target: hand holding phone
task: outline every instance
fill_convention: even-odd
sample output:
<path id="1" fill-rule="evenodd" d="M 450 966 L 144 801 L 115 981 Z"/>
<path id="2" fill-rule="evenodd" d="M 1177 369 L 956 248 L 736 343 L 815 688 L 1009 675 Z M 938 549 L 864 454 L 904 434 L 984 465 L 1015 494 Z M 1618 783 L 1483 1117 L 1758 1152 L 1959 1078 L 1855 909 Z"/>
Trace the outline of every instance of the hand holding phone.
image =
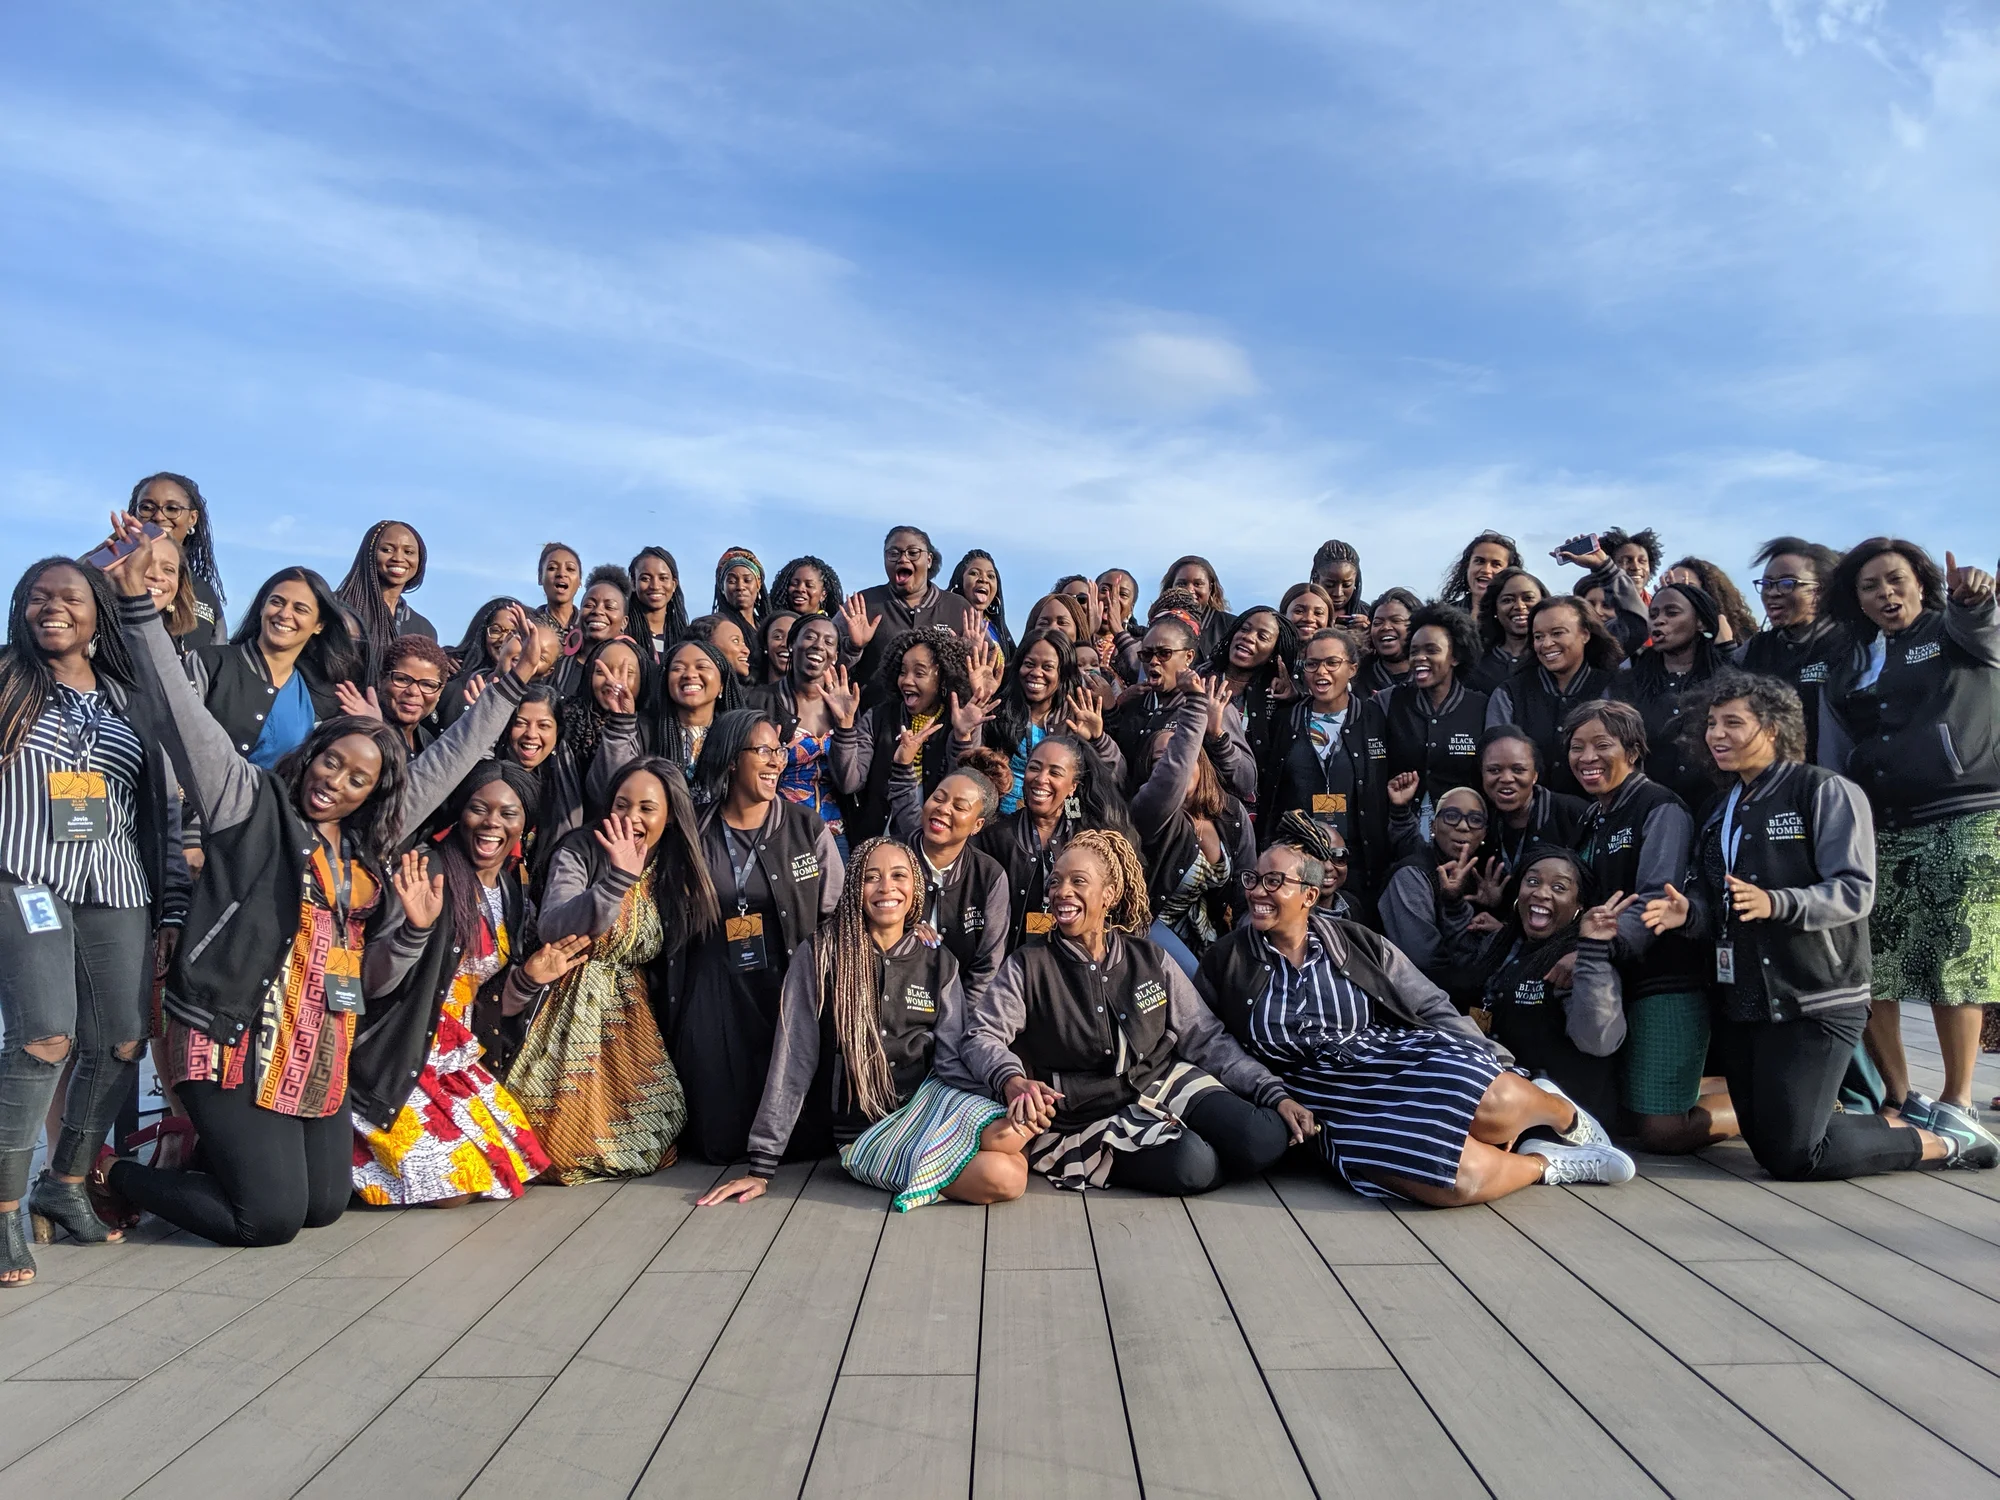
<path id="1" fill-rule="evenodd" d="M 1559 545 L 1550 555 L 1556 560 L 1586 564 L 1601 551 L 1601 539 L 1599 533 L 1583 533 L 1572 537 Z"/>
<path id="2" fill-rule="evenodd" d="M 129 555 L 140 545 L 142 538 L 148 540 L 164 535 L 163 529 L 153 522 L 145 522 L 138 529 L 138 534 L 115 535 L 82 559 L 84 563 L 101 571 L 107 570 L 112 564 Z"/>

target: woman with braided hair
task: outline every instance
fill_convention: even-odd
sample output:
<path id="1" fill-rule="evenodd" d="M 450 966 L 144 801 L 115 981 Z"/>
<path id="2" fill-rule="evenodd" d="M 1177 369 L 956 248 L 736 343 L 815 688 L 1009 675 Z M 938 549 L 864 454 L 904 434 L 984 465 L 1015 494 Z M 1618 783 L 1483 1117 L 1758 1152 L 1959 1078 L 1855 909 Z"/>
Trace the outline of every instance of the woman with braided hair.
<path id="1" fill-rule="evenodd" d="M 1265 1170 L 1315 1130 L 1309 1113 L 1287 1094 L 1284 1084 L 1232 1039 L 1173 961 L 1143 935 L 1150 924 L 1145 871 L 1132 844 L 1119 833 L 1087 829 L 1071 837 L 1050 874 L 1050 935 L 1012 954 L 972 1011 L 962 1046 L 939 1045 L 936 1067 L 943 1081 L 1006 1100 L 1010 1120 L 1036 1132 L 1027 1150 L 1029 1164 L 1060 1188 L 1119 1185 L 1170 1194 L 1200 1193 Z"/>
<path id="2" fill-rule="evenodd" d="M 383 653 L 395 638 L 417 634 L 435 641 L 437 633 L 432 623 L 409 605 L 405 596 L 418 590 L 426 579 L 427 549 L 421 535 L 407 523 L 390 519 L 376 522 L 364 534 L 348 572 L 335 590 L 336 597 L 358 618 L 371 683 L 378 674 Z"/>
<path id="3" fill-rule="evenodd" d="M 769 598 L 773 605 L 791 610 L 805 617 L 824 615 L 831 619 L 839 615 L 846 598 L 837 572 L 824 560 L 810 554 L 791 559 L 781 567 L 770 585 Z"/>
<path id="4" fill-rule="evenodd" d="M 867 839 L 853 851 L 852 875 L 835 910 L 813 939 L 811 959 L 795 962 L 786 974 L 764 1090 L 748 1140 L 749 1173 L 714 1188 L 699 1200 L 703 1206 L 758 1198 L 785 1155 L 818 1156 L 826 1127 L 842 1150 L 843 1165 L 863 1181 L 893 1190 L 898 1212 L 946 1197 L 982 1205 L 1018 1198 L 1027 1186 L 1027 1164 L 1021 1153 L 1031 1134 L 989 1098 L 944 1084 L 930 1075 L 937 1046 L 954 1045 L 967 1020 L 957 961 L 922 919 L 923 880 L 916 854 L 894 838 Z"/>
<path id="5" fill-rule="evenodd" d="M 767 658 L 759 627 L 770 605 L 763 566 L 754 553 L 746 547 L 731 547 L 723 553 L 717 564 L 712 610 L 713 614 L 737 626 L 748 646 L 750 659 L 746 675 L 750 683 L 760 683 L 765 680 Z"/>

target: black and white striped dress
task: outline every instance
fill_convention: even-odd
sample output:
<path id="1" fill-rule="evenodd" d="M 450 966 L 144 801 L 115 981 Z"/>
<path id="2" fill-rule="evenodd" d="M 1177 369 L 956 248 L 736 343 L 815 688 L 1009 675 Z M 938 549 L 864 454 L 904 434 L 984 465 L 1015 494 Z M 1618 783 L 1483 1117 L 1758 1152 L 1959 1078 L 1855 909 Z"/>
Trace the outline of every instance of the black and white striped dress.
<path id="1" fill-rule="evenodd" d="M 1316 1140 L 1324 1157 L 1358 1193 L 1375 1197 L 1396 1196 L 1361 1174 L 1376 1170 L 1449 1188 L 1454 1183 L 1476 1107 L 1502 1068 L 1487 1048 L 1449 1033 L 1374 1024 L 1372 999 L 1338 972 L 1309 932 L 1304 966 L 1297 969 L 1266 943 L 1272 982 L 1249 1016 L 1249 1050 L 1283 1080 L 1292 1096 L 1312 1111 L 1322 1128 Z"/>

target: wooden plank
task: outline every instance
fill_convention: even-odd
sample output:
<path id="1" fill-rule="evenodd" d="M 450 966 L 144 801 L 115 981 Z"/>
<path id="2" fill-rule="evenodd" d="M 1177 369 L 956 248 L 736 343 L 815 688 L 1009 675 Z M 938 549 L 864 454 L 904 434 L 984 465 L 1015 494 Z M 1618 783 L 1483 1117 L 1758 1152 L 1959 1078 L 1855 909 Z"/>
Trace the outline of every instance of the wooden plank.
<path id="1" fill-rule="evenodd" d="M 874 1500 L 883 1495 L 934 1496 L 966 1494 L 971 1464 L 976 1380 L 972 1374 L 843 1375 L 838 1379 L 804 1486 L 803 1500 Z"/>
<path id="2" fill-rule="evenodd" d="M 1705 1164 L 1707 1176 L 1691 1175 L 1670 1183 L 1671 1190 L 1691 1203 L 1713 1213 L 1831 1281 L 1991 1371 L 2000 1372 L 2000 1305 L 1907 1257 L 1872 1242 L 1765 1189 Z"/>
<path id="3" fill-rule="evenodd" d="M 226 1473 L 243 1493 L 291 1493 L 302 1486 L 603 1201 L 613 1189 L 608 1183 L 532 1190 L 522 1199 L 480 1214 L 481 1205 L 409 1216 L 449 1220 L 457 1213 L 478 1214 L 477 1228 L 376 1306 L 216 1428 L 158 1474 L 140 1491 L 150 1497 L 180 1496 L 209 1500 L 217 1473 Z M 358 1252 L 384 1240 L 387 1230 L 360 1242 Z"/>
<path id="4" fill-rule="evenodd" d="M 37 1273 L 30 1285 L 13 1289 L 0 1299 L 0 1322 L 54 1290 L 108 1270 L 114 1262 L 150 1253 L 150 1248 L 176 1236 L 179 1232 L 163 1221 L 149 1216 L 119 1244 L 82 1245 L 72 1241 L 33 1247 Z"/>
<path id="5" fill-rule="evenodd" d="M 25 1379 L 137 1381 L 259 1304 L 258 1299 L 204 1294 L 173 1290 L 160 1293 L 111 1322 L 19 1372 Z"/>
<path id="6" fill-rule="evenodd" d="M 77 1285 L 109 1286 L 161 1290 L 179 1287 L 198 1274 L 213 1269 L 242 1254 L 241 1247 L 221 1246 L 188 1233 L 178 1233 L 147 1247 L 144 1254 L 130 1255 L 103 1253 L 97 1266 L 78 1278 Z M 122 1247 L 91 1247 L 105 1253 Z"/>
<path id="7" fill-rule="evenodd" d="M 1671 1494 L 1702 1494 L 1733 1488 L 1764 1495 L 1829 1496 L 1837 1493 L 1827 1482 L 1508 1222 L 1490 1211 L 1429 1212 L 1416 1208 L 1401 1215 L 1432 1252 L 1650 1476 Z"/>
<path id="8" fill-rule="evenodd" d="M 467 1493 L 478 1500 L 512 1500 L 521 1496 L 560 1496 L 564 1500 L 624 1500 L 631 1492 L 749 1282 L 749 1272 L 678 1272 L 641 1275 L 501 1446 Z"/>
<path id="9" fill-rule="evenodd" d="M 371 1236 L 386 1229 L 392 1221 L 389 1217 L 349 1212 L 329 1226 L 303 1230 L 287 1245 L 238 1252 L 180 1282 L 179 1290 L 262 1300 L 302 1276 L 322 1274 L 329 1263 Z"/>
<path id="10" fill-rule="evenodd" d="M 155 1289 L 90 1285 L 74 1283 L 58 1288 L 24 1307 L 6 1322 L 0 1342 L 0 1378 L 11 1377 L 111 1323 L 159 1295 Z"/>
<path id="11" fill-rule="evenodd" d="M 334 1278 L 406 1278 L 420 1273 L 440 1256 L 482 1228 L 509 1205 L 488 1201 L 478 1201 L 448 1210 L 352 1210 L 342 1217 L 381 1222 L 379 1228 L 308 1274 Z M 530 1189 L 530 1198 L 560 1191 L 552 1189 Z"/>
<path id="12" fill-rule="evenodd" d="M 989 1264 L 985 1280 L 972 1500 L 1136 1500 L 1140 1490 L 1097 1269 L 995 1269 Z M 990 1245 L 993 1225 L 1020 1203 L 988 1212 Z"/>
<path id="13" fill-rule="evenodd" d="M 1585 1500 L 1658 1493 L 1658 1487 L 1445 1268 L 1434 1265 L 1359 1265 L 1340 1268 L 1339 1278 L 1432 1410 L 1442 1413 L 1448 1430 L 1482 1480 L 1496 1495 L 1573 1496 Z"/>
<path id="14" fill-rule="evenodd" d="M 696 1211 L 685 1220 L 645 1270 L 650 1272 L 727 1271 L 754 1272 L 761 1263 L 813 1170 L 813 1164 L 801 1163 L 780 1167 L 764 1196 L 748 1204 L 727 1203 Z M 725 1169 L 716 1180 L 732 1174 Z"/>
<path id="15" fill-rule="evenodd" d="M 1278 1369 L 1393 1369 L 1394 1361 L 1288 1211 L 1266 1183 L 1259 1181 L 1232 1184 L 1186 1203 L 1187 1210 L 1258 1365 L 1267 1374 Z"/>
<path id="16" fill-rule="evenodd" d="M 2000 1408 L 2000 1379 L 1800 1265 L 1789 1261 L 1708 1263 L 1698 1268 L 1700 1274 L 1883 1400 L 1980 1463 L 2000 1473 L 2000 1426 L 1992 1417 Z"/>
<path id="17" fill-rule="evenodd" d="M 714 1180 L 716 1168 L 703 1164 L 677 1165 L 651 1178 L 623 1184 L 602 1208 L 589 1218 L 442 1357 L 429 1373 L 441 1377 L 538 1375 L 552 1380 L 693 1210 L 695 1197 Z"/>
<path id="18" fill-rule="evenodd" d="M 1311 1486 L 1181 1200 L 1110 1192 L 1090 1195 L 1086 1205 L 1099 1255 L 1099 1271 L 1141 1479 L 1148 1497 L 1254 1494 L 1267 1497 L 1312 1495 Z"/>
<path id="19" fill-rule="evenodd" d="M 804 1478 L 886 1216 L 889 1198 L 831 1168 L 812 1175 L 640 1480 L 634 1495 L 796 1496 Z M 741 1225 L 763 1204 L 704 1209 L 689 1228 L 720 1220 Z"/>
<path id="20" fill-rule="evenodd" d="M 1663 1186 L 1667 1173 L 1656 1181 L 1644 1176 L 1618 1187 L 1614 1192 L 1591 1192 L 1581 1200 L 1680 1264 L 1693 1266 L 1716 1260 L 1781 1260 L 1780 1252 L 1745 1234 L 1672 1193 Z"/>
<path id="21" fill-rule="evenodd" d="M 1813 1355 L 1592 1205 L 1599 1199 L 1622 1195 L 1626 1187 L 1610 1192 L 1600 1188 L 1514 1194 L 1493 1205 L 1494 1210 L 1680 1360 L 1692 1365 L 1814 1362 Z"/>
<path id="22" fill-rule="evenodd" d="M 1993 1475 L 1862 1388 L 1840 1371 L 1818 1362 L 1808 1364 L 1703 1366 L 1700 1373 L 1746 1412 L 1803 1455 L 1855 1500 L 1904 1500 L 1913 1495 L 1999 1494 Z"/>
<path id="23" fill-rule="evenodd" d="M 0 1411 L 4 1411 L 4 1421 L 0 1421 L 0 1471 L 72 1424 L 80 1423 L 88 1414 L 128 1387 L 123 1380 L 59 1380 L 45 1381 L 18 1379 L 0 1384 Z"/>
<path id="24" fill-rule="evenodd" d="M 1961 1192 L 1939 1174 L 1914 1172 L 1885 1174 L 1852 1180 L 1855 1186 L 1910 1211 L 1946 1224 L 2000 1247 L 2000 1202 L 1974 1194 Z"/>
<path id="25" fill-rule="evenodd" d="M 94 1419 L 68 1428 L 0 1475 L 0 1490 L 30 1495 L 123 1495 L 131 1492 L 360 1317 L 401 1283 L 391 1279 L 370 1280 L 306 1278 L 283 1290 L 212 1337 L 113 1398 Z"/>
<path id="26" fill-rule="evenodd" d="M 841 1376 L 932 1375 L 976 1375 L 978 1367 L 987 1209 L 945 1202 L 913 1212 L 888 1214 L 841 1368 Z"/>
<path id="27" fill-rule="evenodd" d="M 397 1500 L 450 1500 L 459 1496 L 550 1382 L 542 1377 L 426 1378 L 415 1381 L 300 1492 L 301 1500 L 341 1500 L 378 1489 L 390 1475 Z"/>
<path id="28" fill-rule="evenodd" d="M 1082 1193 L 1056 1189 L 1038 1174 L 1031 1174 L 1028 1188 L 1022 1198 L 987 1215 L 986 1266 L 988 1270 L 1061 1269 L 1097 1269 Z"/>
<path id="29" fill-rule="evenodd" d="M 1373 1264 L 1431 1264 L 1432 1257 L 1381 1201 L 1364 1198 L 1335 1183 L 1326 1173 L 1272 1174 L 1269 1184 L 1291 1212 L 1323 1260 L 1332 1267 Z"/>
<path id="30" fill-rule="evenodd" d="M 1474 1500 L 1489 1493 L 1401 1369 L 1267 1370 L 1266 1378 L 1320 1496 L 1365 1496 L 1372 1500 Z"/>

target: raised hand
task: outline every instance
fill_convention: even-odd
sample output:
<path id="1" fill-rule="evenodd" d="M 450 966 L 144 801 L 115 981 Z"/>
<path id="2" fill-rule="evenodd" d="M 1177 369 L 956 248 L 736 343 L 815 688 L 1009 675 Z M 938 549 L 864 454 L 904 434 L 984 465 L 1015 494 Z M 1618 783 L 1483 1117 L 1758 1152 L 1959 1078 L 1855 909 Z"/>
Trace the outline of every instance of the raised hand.
<path id="1" fill-rule="evenodd" d="M 617 815 L 606 817 L 594 836 L 615 868 L 636 877 L 643 871 L 646 849 L 643 829 L 636 819 Z"/>
<path id="2" fill-rule="evenodd" d="M 1413 771 L 1406 771 L 1390 778 L 1386 788 L 1389 802 L 1394 807 L 1407 807 L 1415 800 L 1420 784 L 1420 775 Z"/>
<path id="3" fill-rule="evenodd" d="M 477 672 L 467 679 L 463 692 L 463 701 L 466 707 L 472 706 L 490 685 L 491 677 L 487 672 Z"/>
<path id="4" fill-rule="evenodd" d="M 1440 888 L 1448 897 L 1461 898 L 1466 896 L 1468 887 L 1475 884 L 1474 871 L 1476 860 L 1475 854 L 1469 852 L 1461 859 L 1445 861 L 1436 868 Z"/>
<path id="5" fill-rule="evenodd" d="M 1591 570 L 1601 569 L 1610 565 L 1611 558 L 1593 533 L 1592 540 L 1596 544 L 1592 551 L 1581 553 L 1567 553 L 1558 548 L 1551 551 L 1551 557 L 1560 562 L 1567 562 Z"/>
<path id="6" fill-rule="evenodd" d="M 427 862 L 422 852 L 413 850 L 403 855 L 393 873 L 392 880 L 407 923 L 414 930 L 429 931 L 443 911 L 445 884 L 443 872 L 431 877 L 427 873 Z"/>
<path id="7" fill-rule="evenodd" d="M 587 960 L 593 939 L 586 935 L 577 934 L 559 938 L 542 946 L 521 964 L 523 976 L 531 984 L 540 987 L 552 984 L 579 966 Z"/>
<path id="8" fill-rule="evenodd" d="M 343 681 L 336 684 L 336 696 L 343 713 L 352 716 L 374 719 L 381 722 L 384 718 L 376 690 L 371 687 L 364 692 L 349 682 Z"/>
<path id="9" fill-rule="evenodd" d="M 1663 897 L 1648 902 L 1642 912 L 1642 919 L 1649 932 L 1657 935 L 1683 926 L 1689 918 L 1690 906 L 1688 899 L 1671 884 L 1666 884 Z"/>
<path id="10" fill-rule="evenodd" d="M 1964 606 L 1977 606 L 1993 598 L 1995 593 L 1995 579 L 1993 574 L 1974 567 L 1960 567 L 1956 562 L 1955 555 L 1948 551 L 1946 557 L 1947 590 L 1951 601 Z"/>
<path id="11" fill-rule="evenodd" d="M 549 654 L 548 647 L 554 634 L 530 618 L 524 607 L 516 604 L 503 611 L 503 616 L 510 624 L 512 632 L 494 653 L 497 671 L 510 672 L 524 683 L 532 681 Z"/>
<path id="12" fill-rule="evenodd" d="M 1281 658 L 1277 663 L 1276 670 L 1269 689 L 1269 695 L 1273 702 L 1289 702 L 1295 700 L 1298 695 L 1296 683 L 1285 662 Z"/>
<path id="13" fill-rule="evenodd" d="M 1604 902 L 1583 912 L 1579 920 L 1579 935 L 1587 940 L 1609 942 L 1617 937 L 1619 917 L 1639 899 L 1637 895 L 1627 896 L 1622 891 L 1616 892 Z"/>
<path id="14" fill-rule="evenodd" d="M 849 671 L 837 663 L 829 667 L 821 681 L 821 698 L 829 713 L 841 728 L 852 727 L 859 707 L 860 689 L 851 682 Z"/>
<path id="15" fill-rule="evenodd" d="M 1209 715 L 1208 734 L 1213 737 L 1223 734 L 1225 725 L 1225 711 L 1234 698 L 1236 690 L 1226 676 L 1220 670 L 1209 678 L 1206 685 L 1208 697 Z"/>
<path id="16" fill-rule="evenodd" d="M 934 720 L 920 731 L 905 727 L 899 731 L 898 740 L 892 759 L 894 764 L 906 767 L 916 766 L 923 745 L 944 728 L 944 720 L 940 718 Z"/>
<path id="17" fill-rule="evenodd" d="M 1728 875 L 1726 881 L 1728 896 L 1738 920 L 1749 921 L 1767 920 L 1772 916 L 1774 908 L 1769 892 L 1750 882 Z"/>
<path id="18" fill-rule="evenodd" d="M 994 716 L 997 707 L 993 700 L 976 696 L 969 704 L 961 704 L 957 694 L 952 693 L 949 700 L 953 738 L 962 745 L 973 745 L 980 739 L 984 727 Z"/>
<path id="19" fill-rule="evenodd" d="M 1102 705 L 1091 691 L 1085 689 L 1072 692 L 1065 701 L 1065 712 L 1070 729 L 1080 738 L 1088 742 L 1094 742 L 1104 734 L 1104 717 Z"/>
<path id="20" fill-rule="evenodd" d="M 1496 856 L 1488 859 L 1478 873 L 1476 885 L 1472 898 L 1475 904 L 1492 909 L 1500 903 L 1506 885 L 1507 873 L 1501 860 Z"/>
<path id="21" fill-rule="evenodd" d="M 146 532 L 143 524 L 128 512 L 119 511 L 111 513 L 111 542 L 132 544 L 132 550 L 122 557 L 112 561 L 102 570 L 123 597 L 138 598 L 148 595 L 146 580 L 153 558 L 152 538 Z"/>
<path id="22" fill-rule="evenodd" d="M 868 614 L 866 603 L 861 594 L 855 593 L 845 600 L 840 610 L 841 622 L 849 641 L 857 648 L 865 647 L 875 636 L 879 623 L 879 617 L 871 619 Z"/>
<path id="23" fill-rule="evenodd" d="M 616 715 L 629 715 L 635 712 L 635 705 L 632 695 L 627 687 L 622 681 L 613 678 L 606 681 L 603 687 L 604 708 L 610 713 Z"/>
<path id="24" fill-rule="evenodd" d="M 1003 670 L 1003 665 L 999 649 L 982 628 L 976 628 L 977 632 L 968 645 L 968 670 L 975 697 L 983 699 L 997 697 Z"/>

